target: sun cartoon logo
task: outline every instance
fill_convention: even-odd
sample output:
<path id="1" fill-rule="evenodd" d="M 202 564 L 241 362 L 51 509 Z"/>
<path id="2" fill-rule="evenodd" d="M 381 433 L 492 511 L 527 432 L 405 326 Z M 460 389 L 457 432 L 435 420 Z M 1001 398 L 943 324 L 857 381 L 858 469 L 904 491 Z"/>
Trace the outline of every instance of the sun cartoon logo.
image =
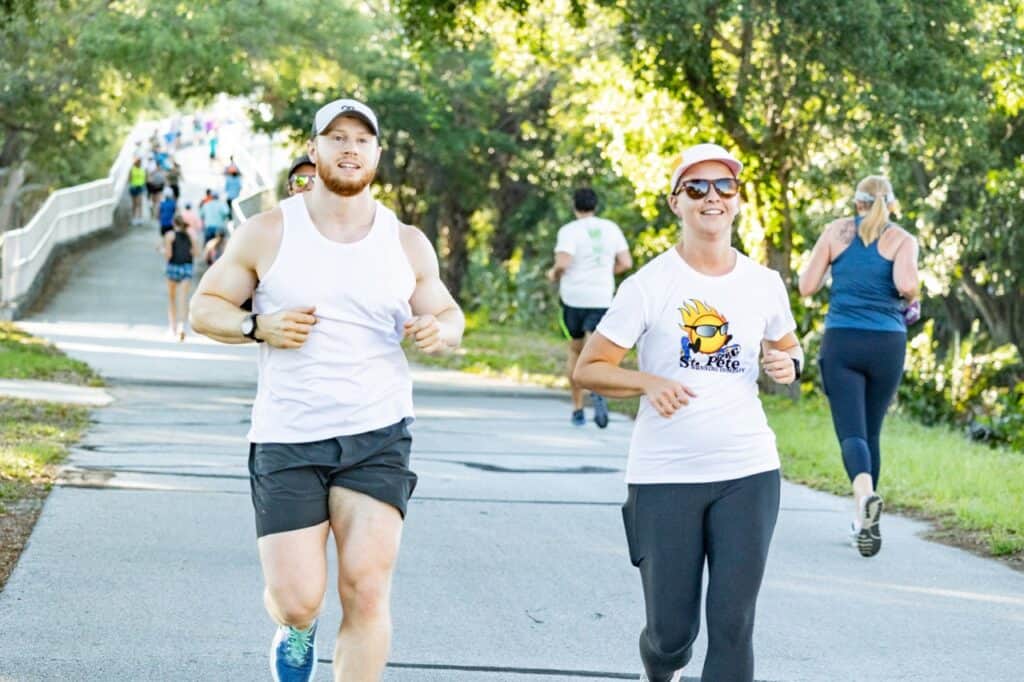
<path id="1" fill-rule="evenodd" d="M 685 333 L 689 348 L 696 352 L 711 355 L 722 349 L 734 337 L 728 333 L 728 322 L 721 313 L 699 300 L 693 299 L 679 309 L 683 321 L 680 326 Z"/>

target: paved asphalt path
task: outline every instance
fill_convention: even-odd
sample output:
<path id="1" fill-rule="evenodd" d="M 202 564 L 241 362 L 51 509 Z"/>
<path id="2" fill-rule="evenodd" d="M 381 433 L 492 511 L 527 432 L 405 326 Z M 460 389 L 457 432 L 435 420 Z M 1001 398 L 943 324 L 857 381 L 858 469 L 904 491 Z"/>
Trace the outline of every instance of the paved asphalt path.
<path id="1" fill-rule="evenodd" d="M 261 584 L 247 483 L 245 434 L 255 379 L 253 347 L 222 346 L 194 336 L 178 344 L 165 329 L 165 291 L 155 226 L 150 223 L 85 255 L 65 290 L 23 325 L 94 365 L 108 380 L 114 404 L 94 411 L 94 424 L 70 458 L 70 468 L 52 493 L 22 559 L 0 598 L 0 680 L 267 680 L 266 652 L 274 628 L 261 609 Z M 626 555 L 619 506 L 624 498 L 623 467 L 631 424 L 617 415 L 606 430 L 571 427 L 566 395 L 440 371 L 417 369 L 413 463 L 421 479 L 408 518 L 394 589 L 395 639 L 386 681 L 512 682 L 637 679 L 636 638 L 643 622 L 639 580 Z M 847 501 L 785 483 L 781 511 L 760 602 L 756 640 L 759 681 L 1024 680 L 1024 575 L 993 561 L 923 540 L 924 524 L 892 516 L 884 517 L 884 550 L 866 561 L 844 542 Z M 184 152 L 188 199 L 219 180 L 198 149 Z M 319 635 L 319 658 L 329 662 L 339 610 L 331 588 Z M 702 635 L 686 679 L 698 677 L 706 643 Z M 316 679 L 330 679 L 328 663 Z"/>

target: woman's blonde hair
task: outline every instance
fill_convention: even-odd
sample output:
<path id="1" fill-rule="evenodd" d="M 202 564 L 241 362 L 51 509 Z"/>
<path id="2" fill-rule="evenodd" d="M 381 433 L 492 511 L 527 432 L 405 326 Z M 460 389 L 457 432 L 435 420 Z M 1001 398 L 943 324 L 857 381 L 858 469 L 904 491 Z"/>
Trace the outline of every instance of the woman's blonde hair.
<path id="1" fill-rule="evenodd" d="M 861 238 L 865 244 L 870 244 L 879 238 L 883 229 L 889 224 L 890 213 L 897 209 L 898 205 L 890 182 L 887 177 L 874 175 L 866 177 L 859 182 L 856 189 L 855 198 L 856 203 L 870 206 L 868 213 L 860 224 L 859 231 Z"/>

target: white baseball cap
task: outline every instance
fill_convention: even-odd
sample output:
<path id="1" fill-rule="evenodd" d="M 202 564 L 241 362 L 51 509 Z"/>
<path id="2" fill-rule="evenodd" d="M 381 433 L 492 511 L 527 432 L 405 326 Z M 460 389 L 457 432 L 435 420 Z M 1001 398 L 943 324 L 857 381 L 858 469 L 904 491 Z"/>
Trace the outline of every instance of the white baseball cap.
<path id="1" fill-rule="evenodd" d="M 743 166 L 741 162 L 725 149 L 717 144 L 704 143 L 695 145 L 685 150 L 682 154 L 680 160 L 671 177 L 670 191 L 674 191 L 681 176 L 691 167 L 699 163 L 707 161 L 717 161 L 726 165 L 735 177 L 739 174 Z"/>
<path id="2" fill-rule="evenodd" d="M 318 110 L 315 116 L 313 128 L 313 136 L 319 135 L 338 117 L 343 115 L 355 117 L 365 122 L 377 137 L 379 137 L 379 127 L 375 113 L 365 104 L 353 99 L 339 99 L 326 104 Z"/>

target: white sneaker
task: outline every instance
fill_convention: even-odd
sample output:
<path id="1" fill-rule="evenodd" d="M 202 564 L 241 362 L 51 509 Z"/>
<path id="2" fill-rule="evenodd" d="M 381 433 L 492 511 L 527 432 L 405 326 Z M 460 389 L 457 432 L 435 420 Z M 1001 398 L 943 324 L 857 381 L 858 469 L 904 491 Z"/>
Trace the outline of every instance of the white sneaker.
<path id="1" fill-rule="evenodd" d="M 851 521 L 846 531 L 849 544 L 855 548 L 857 545 L 857 539 L 860 531 L 860 527 L 858 523 L 854 521 Z"/>

